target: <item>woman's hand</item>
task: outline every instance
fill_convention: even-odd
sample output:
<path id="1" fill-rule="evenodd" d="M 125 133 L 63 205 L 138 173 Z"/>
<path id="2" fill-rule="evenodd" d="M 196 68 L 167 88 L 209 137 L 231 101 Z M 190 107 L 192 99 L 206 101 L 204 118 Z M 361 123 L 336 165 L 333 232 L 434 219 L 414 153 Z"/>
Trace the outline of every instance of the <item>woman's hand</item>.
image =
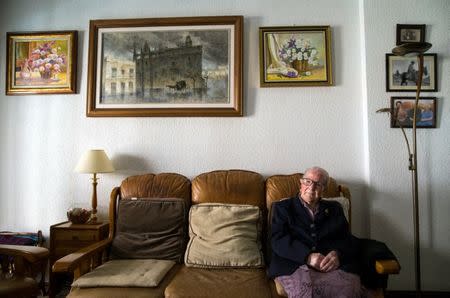
<path id="1" fill-rule="evenodd" d="M 337 253 L 335 250 L 331 250 L 325 257 L 324 256 L 320 262 L 319 266 L 319 270 L 323 272 L 329 272 L 338 269 L 340 265 L 339 258 Z"/>

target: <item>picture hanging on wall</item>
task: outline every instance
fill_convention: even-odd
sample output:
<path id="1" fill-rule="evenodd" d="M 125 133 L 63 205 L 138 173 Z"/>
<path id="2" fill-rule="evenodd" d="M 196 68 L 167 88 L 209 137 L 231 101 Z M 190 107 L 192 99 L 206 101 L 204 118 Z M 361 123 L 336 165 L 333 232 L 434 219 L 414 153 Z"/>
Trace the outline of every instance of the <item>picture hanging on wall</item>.
<path id="1" fill-rule="evenodd" d="M 409 24 L 397 24 L 396 33 L 396 45 L 400 45 L 406 43 L 414 43 L 425 42 L 425 25 L 423 24 L 419 25 Z"/>
<path id="2" fill-rule="evenodd" d="M 261 87 L 284 87 L 293 86 L 297 87 L 306 86 L 329 86 L 333 84 L 332 74 L 331 51 L 331 39 L 330 26 L 298 26 L 294 27 L 262 27 L 259 29 L 260 51 L 260 83 Z"/>
<path id="3" fill-rule="evenodd" d="M 391 115 L 394 115 L 391 118 L 391 127 L 394 128 L 413 128 L 413 117 L 415 102 L 415 97 L 391 97 Z M 420 97 L 419 99 L 417 112 L 416 123 L 416 128 L 436 128 L 436 120 L 437 110 L 436 97 Z"/>
<path id="4" fill-rule="evenodd" d="M 37 94 L 53 94 L 76 93 L 77 41 L 77 31 L 51 31 L 47 32 L 7 32 L 7 58 L 6 91 L 6 95 Z"/>
<path id="5" fill-rule="evenodd" d="M 242 116 L 242 68 L 243 64 L 242 49 L 243 16 L 215 16 L 213 17 L 198 17 L 96 20 L 90 21 L 90 33 L 88 67 L 87 117 L 167 116 Z"/>
<path id="6" fill-rule="evenodd" d="M 417 57 L 398 56 L 388 53 L 390 54 L 386 54 L 386 91 L 392 91 L 407 92 L 416 91 L 417 87 L 418 67 L 418 61 Z M 437 91 L 437 54 L 424 54 L 424 61 L 421 91 Z"/>

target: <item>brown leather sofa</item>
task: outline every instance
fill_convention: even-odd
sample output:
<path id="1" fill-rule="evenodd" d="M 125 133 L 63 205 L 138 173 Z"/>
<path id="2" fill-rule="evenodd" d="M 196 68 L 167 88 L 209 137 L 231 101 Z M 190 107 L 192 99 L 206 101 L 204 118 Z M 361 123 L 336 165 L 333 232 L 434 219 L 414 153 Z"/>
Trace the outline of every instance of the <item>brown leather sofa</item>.
<path id="1" fill-rule="evenodd" d="M 73 272 L 75 279 L 109 259 L 110 248 L 117 234 L 117 220 L 121 215 L 117 207 L 120 201 L 135 198 L 161 199 L 168 198 L 181 198 L 185 201 L 187 206 L 208 203 L 244 204 L 258 206 L 262 213 L 262 247 L 263 253 L 267 258 L 269 246 L 267 244 L 267 220 L 272 202 L 294 195 L 298 192 L 301 174 L 283 175 L 272 176 L 266 179 L 258 173 L 242 170 L 225 170 L 209 172 L 201 174 L 190 181 L 184 176 L 177 174 L 150 174 L 130 177 L 124 180 L 120 187 L 114 188 L 111 194 L 109 215 L 110 225 L 110 234 L 108 239 L 95 244 L 60 259 L 53 266 L 53 273 L 66 272 Z M 121 287 L 73 288 L 68 297 L 229 297 L 279 297 L 274 282 L 267 278 L 265 268 L 221 268 L 215 269 L 190 267 L 180 262 L 169 271 L 158 286 L 153 288 Z M 380 288 L 374 290 L 375 296 L 382 297 L 388 275 L 398 273 L 400 268 L 398 262 L 394 259 L 387 260 L 373 260 L 373 273 L 385 281 Z M 348 188 L 337 184 L 335 180 L 331 178 L 323 197 L 335 197 L 344 196 L 350 199 L 350 193 Z M 185 225 L 190 225 L 186 219 Z"/>

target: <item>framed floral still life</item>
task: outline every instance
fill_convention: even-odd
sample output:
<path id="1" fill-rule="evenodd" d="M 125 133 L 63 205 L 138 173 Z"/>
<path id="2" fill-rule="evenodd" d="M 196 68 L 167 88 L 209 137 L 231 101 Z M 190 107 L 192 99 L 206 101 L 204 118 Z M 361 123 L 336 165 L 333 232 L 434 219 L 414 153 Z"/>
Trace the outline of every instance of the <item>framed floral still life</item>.
<path id="1" fill-rule="evenodd" d="M 262 27 L 259 29 L 260 51 L 260 83 L 261 87 L 313 86 L 329 86 L 333 84 L 332 74 L 331 51 L 331 34 L 329 26 L 298 26 L 296 27 Z"/>
<path id="2" fill-rule="evenodd" d="M 423 24 L 419 25 L 409 24 L 397 24 L 396 29 L 396 45 L 400 45 L 406 43 L 413 43 L 424 42 L 425 40 L 425 25 Z"/>
<path id="3" fill-rule="evenodd" d="M 242 52 L 243 16 L 214 16 L 212 17 L 196 17 L 96 20 L 90 21 L 90 29 L 87 103 L 87 117 L 204 116 L 242 116 Z"/>
<path id="4" fill-rule="evenodd" d="M 7 32 L 7 58 L 6 91 L 6 95 L 35 94 L 53 94 L 76 93 L 77 41 L 77 31 L 53 31 L 49 32 Z"/>
<path id="5" fill-rule="evenodd" d="M 386 91 L 388 92 L 392 91 L 407 92 L 416 91 L 417 87 L 418 71 L 418 57 L 397 56 L 389 53 L 386 56 Z M 421 91 L 437 91 L 437 54 L 423 54 L 424 59 Z"/>
<path id="6" fill-rule="evenodd" d="M 415 97 L 391 97 L 391 127 L 394 128 L 413 128 L 413 120 L 415 101 Z M 436 120 L 437 110 L 436 97 L 420 97 L 419 99 L 417 112 L 416 119 L 416 128 L 436 128 Z"/>

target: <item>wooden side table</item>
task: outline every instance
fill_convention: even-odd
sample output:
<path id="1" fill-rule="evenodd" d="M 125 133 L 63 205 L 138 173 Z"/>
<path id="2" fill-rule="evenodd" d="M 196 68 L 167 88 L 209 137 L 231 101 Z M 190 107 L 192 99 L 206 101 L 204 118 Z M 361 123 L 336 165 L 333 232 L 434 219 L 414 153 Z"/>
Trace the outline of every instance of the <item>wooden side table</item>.
<path id="1" fill-rule="evenodd" d="M 54 297 L 57 286 L 61 283 L 57 277 L 52 274 L 52 267 L 56 260 L 91 244 L 107 238 L 109 230 L 109 224 L 106 222 L 99 222 L 95 224 L 73 224 L 68 221 L 52 225 L 50 228 L 50 258 L 49 256 L 50 275 L 49 296 Z"/>

